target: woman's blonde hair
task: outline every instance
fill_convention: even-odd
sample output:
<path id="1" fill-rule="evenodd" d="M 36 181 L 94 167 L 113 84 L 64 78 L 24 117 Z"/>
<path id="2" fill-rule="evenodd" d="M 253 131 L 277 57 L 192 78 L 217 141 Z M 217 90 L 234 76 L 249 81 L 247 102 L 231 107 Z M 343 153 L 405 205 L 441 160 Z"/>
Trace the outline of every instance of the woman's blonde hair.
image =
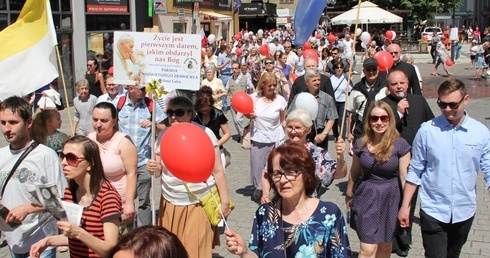
<path id="1" fill-rule="evenodd" d="M 262 92 L 263 90 L 264 84 L 268 83 L 272 83 L 276 82 L 277 85 L 277 78 L 274 74 L 269 72 L 265 72 L 261 77 L 257 85 L 257 90 L 258 92 Z"/>
<path id="2" fill-rule="evenodd" d="M 387 162 L 391 156 L 396 141 L 400 136 L 396 128 L 396 123 L 392 109 L 388 104 L 382 101 L 376 101 L 369 106 L 369 107 L 365 117 L 364 126 L 365 133 L 361 143 L 360 149 L 364 148 L 370 144 L 374 143 L 375 134 L 371 127 L 370 119 L 370 115 L 373 109 L 378 108 L 384 110 L 388 114 L 389 118 L 388 128 L 383 135 L 381 141 L 372 149 L 370 151 L 378 162 Z"/>
<path id="3" fill-rule="evenodd" d="M 46 123 L 56 114 L 60 112 L 57 109 L 53 108 L 46 108 L 42 109 L 40 108 L 36 110 L 31 128 L 30 129 L 30 134 L 31 138 L 37 142 L 44 144 L 46 144 L 46 140 L 49 135 L 48 134 Z"/>

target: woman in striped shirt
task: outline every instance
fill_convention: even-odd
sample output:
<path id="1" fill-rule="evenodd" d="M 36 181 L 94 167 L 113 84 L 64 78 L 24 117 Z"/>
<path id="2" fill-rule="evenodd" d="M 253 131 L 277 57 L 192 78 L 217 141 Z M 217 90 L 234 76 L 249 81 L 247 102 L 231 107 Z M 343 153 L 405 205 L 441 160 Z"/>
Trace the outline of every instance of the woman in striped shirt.
<path id="1" fill-rule="evenodd" d="M 58 221 L 58 226 L 62 234 L 57 236 L 52 236 L 44 238 L 32 246 L 30 253 L 31 257 L 39 257 L 43 250 L 50 246 L 60 246 L 69 245 L 70 251 L 70 257 L 105 257 L 111 249 L 117 244 L 121 212 L 121 199 L 115 188 L 105 179 L 101 161 L 97 144 L 84 136 L 74 136 L 65 143 L 63 150 L 60 154 L 64 174 L 69 181 L 69 186 L 65 189 L 64 196 L 64 201 L 75 203 L 83 207 L 81 222 L 77 224 L 63 221 Z"/>

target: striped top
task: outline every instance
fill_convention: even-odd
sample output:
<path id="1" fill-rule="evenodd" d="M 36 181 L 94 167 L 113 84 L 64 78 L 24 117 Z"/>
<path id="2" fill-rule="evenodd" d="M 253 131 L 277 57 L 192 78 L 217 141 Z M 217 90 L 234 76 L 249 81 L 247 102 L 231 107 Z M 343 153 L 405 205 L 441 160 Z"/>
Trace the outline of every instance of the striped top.
<path id="1" fill-rule="evenodd" d="M 104 240 L 103 223 L 111 219 L 120 217 L 121 213 L 121 199 L 115 188 L 108 182 L 104 181 L 102 184 L 101 188 L 89 206 L 84 208 L 81 221 L 80 227 L 84 229 L 92 235 L 100 239 Z M 78 240 L 69 238 L 70 257 L 101 257 L 96 254 L 82 242 Z M 67 187 L 65 190 L 63 199 L 68 202 L 78 203 L 76 196 L 74 196 L 75 192 L 73 192 Z"/>

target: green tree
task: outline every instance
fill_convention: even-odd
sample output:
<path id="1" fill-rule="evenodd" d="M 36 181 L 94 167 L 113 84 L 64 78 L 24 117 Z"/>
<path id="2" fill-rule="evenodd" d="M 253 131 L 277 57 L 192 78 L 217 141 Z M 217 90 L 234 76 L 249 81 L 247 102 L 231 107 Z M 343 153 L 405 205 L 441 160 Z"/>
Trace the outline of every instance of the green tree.
<path id="1" fill-rule="evenodd" d="M 463 0 L 369 0 L 376 4 L 381 8 L 388 10 L 412 10 L 412 16 L 414 20 L 419 21 L 425 20 L 431 18 L 434 13 L 441 13 L 445 13 L 452 12 L 453 8 L 458 9 L 462 4 Z M 354 0 L 348 0 L 349 7 L 352 7 L 358 4 L 358 1 Z"/>

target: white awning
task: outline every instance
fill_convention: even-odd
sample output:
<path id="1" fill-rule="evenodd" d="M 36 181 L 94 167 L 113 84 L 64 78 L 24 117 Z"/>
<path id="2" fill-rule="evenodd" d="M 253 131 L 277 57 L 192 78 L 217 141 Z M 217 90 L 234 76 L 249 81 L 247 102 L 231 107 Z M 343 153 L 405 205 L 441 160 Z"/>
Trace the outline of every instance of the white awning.
<path id="1" fill-rule="evenodd" d="M 209 16 L 214 18 L 218 21 L 222 22 L 223 21 L 231 21 L 232 19 L 232 17 L 227 15 L 222 14 L 211 11 L 200 11 L 200 14 L 205 16 Z M 201 19 L 201 21 L 205 21 L 207 19 Z"/>

